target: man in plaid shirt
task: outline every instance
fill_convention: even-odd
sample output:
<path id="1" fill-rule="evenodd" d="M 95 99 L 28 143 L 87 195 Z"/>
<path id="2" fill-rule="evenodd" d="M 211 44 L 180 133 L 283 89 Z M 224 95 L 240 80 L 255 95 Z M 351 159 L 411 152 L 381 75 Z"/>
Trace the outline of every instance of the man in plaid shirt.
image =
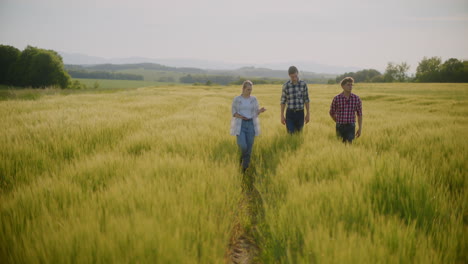
<path id="1" fill-rule="evenodd" d="M 336 132 L 338 137 L 342 138 L 343 142 L 348 143 L 352 143 L 353 139 L 360 136 L 362 131 L 362 103 L 360 97 L 352 93 L 351 93 L 354 81 L 352 77 L 346 77 L 341 81 L 341 85 L 343 92 L 334 97 L 330 109 L 330 115 L 332 119 L 336 122 Z M 358 117 L 358 121 L 359 127 L 357 132 L 355 134 L 355 124 L 356 114 Z"/>
<path id="2" fill-rule="evenodd" d="M 308 88 L 306 83 L 298 78 L 298 70 L 295 66 L 291 66 L 288 70 L 290 80 L 284 84 L 282 89 L 281 104 L 281 123 L 286 126 L 287 130 L 290 134 L 301 131 L 304 125 L 304 122 L 308 124 L 310 117 Z M 286 118 L 284 114 L 287 103 Z M 306 113 L 304 117 L 304 105 L 306 109 Z"/>

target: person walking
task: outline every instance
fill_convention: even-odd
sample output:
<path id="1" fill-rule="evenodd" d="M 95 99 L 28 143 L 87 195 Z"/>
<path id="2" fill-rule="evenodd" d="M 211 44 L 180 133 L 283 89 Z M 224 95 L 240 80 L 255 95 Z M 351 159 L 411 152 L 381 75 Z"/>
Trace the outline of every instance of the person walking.
<path id="1" fill-rule="evenodd" d="M 307 125 L 310 119 L 310 116 L 308 87 L 305 81 L 300 80 L 298 76 L 298 70 L 295 66 L 291 66 L 288 70 L 290 80 L 283 85 L 281 99 L 281 123 L 286 126 L 288 133 L 292 134 L 301 131 L 304 125 L 304 121 Z M 287 104 L 286 117 L 284 113 Z M 305 105 L 306 112 L 304 116 L 304 107 Z"/>
<path id="2" fill-rule="evenodd" d="M 234 98 L 232 104 L 232 116 L 230 134 L 237 136 L 237 144 L 239 147 L 241 154 L 240 160 L 242 168 L 242 172 L 245 172 L 249 166 L 250 162 L 252 149 L 254 142 L 254 138 L 260 134 L 260 126 L 258 116 L 267 110 L 264 107 L 260 108 L 256 97 L 251 95 L 253 88 L 253 83 L 249 80 L 243 81 L 242 94 Z"/>
<path id="3" fill-rule="evenodd" d="M 329 113 L 331 117 L 336 123 L 336 129 L 337 137 L 341 138 L 344 143 L 349 143 L 351 144 L 355 137 L 357 138 L 361 136 L 362 130 L 362 123 L 363 119 L 362 114 L 362 102 L 358 95 L 352 93 L 353 86 L 354 80 L 352 77 L 346 77 L 340 82 L 343 92 L 339 94 L 334 97 L 331 104 Z M 356 133 L 355 129 L 356 116 L 357 114 L 359 127 Z"/>

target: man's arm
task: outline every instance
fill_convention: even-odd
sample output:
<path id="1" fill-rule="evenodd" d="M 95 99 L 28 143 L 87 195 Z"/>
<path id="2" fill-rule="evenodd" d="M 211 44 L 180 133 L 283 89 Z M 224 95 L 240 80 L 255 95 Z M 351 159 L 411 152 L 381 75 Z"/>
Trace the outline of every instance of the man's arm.
<path id="1" fill-rule="evenodd" d="M 308 87 L 306 83 L 304 83 L 305 87 L 304 88 L 304 101 L 306 109 L 306 114 L 304 120 L 306 124 L 310 121 L 310 112 L 309 105 L 310 100 L 309 98 Z"/>
<path id="2" fill-rule="evenodd" d="M 281 104 L 281 122 L 284 126 L 286 124 L 286 120 L 284 114 L 285 108 L 285 104 Z"/>
<path id="3" fill-rule="evenodd" d="M 281 122 L 284 126 L 286 123 L 286 121 L 284 113 L 287 100 L 287 96 L 286 85 L 285 83 L 282 88 L 282 93 L 280 102 L 281 106 Z"/>
<path id="4" fill-rule="evenodd" d="M 360 137 L 360 136 L 362 132 L 362 123 L 363 119 L 362 114 L 362 102 L 359 97 L 357 111 L 358 121 L 359 127 L 357 132 L 356 133 L 356 137 Z"/>
<path id="5" fill-rule="evenodd" d="M 356 133 L 356 138 L 360 137 L 360 136 L 362 132 L 362 123 L 363 119 L 362 115 L 360 116 L 358 116 L 358 123 L 359 127 Z"/>
<path id="6" fill-rule="evenodd" d="M 335 115 L 336 111 L 335 100 L 334 98 L 331 104 L 329 114 L 331 118 L 332 118 L 335 123 L 336 121 L 336 117 Z"/>

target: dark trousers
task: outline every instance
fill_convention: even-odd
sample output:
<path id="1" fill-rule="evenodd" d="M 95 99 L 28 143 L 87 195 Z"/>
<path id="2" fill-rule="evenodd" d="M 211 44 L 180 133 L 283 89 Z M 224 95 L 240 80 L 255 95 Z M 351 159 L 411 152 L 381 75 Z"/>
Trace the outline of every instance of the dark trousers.
<path id="1" fill-rule="evenodd" d="M 286 114 L 286 126 L 288 133 L 293 134 L 291 133 L 299 132 L 301 131 L 304 125 L 304 110 L 295 111 L 290 109 L 287 109 Z"/>
<path id="2" fill-rule="evenodd" d="M 337 137 L 341 138 L 343 142 L 348 143 L 352 143 L 352 142 L 355 137 L 355 123 L 343 124 L 336 123 L 336 131 Z"/>

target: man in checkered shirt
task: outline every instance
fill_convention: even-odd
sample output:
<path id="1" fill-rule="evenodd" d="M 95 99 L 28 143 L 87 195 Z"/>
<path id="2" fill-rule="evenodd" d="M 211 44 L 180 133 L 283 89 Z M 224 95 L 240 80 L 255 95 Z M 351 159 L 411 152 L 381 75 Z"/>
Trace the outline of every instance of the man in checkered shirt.
<path id="1" fill-rule="evenodd" d="M 350 77 L 346 77 L 341 81 L 341 85 L 343 92 L 334 97 L 330 109 L 330 115 L 332 119 L 336 122 L 336 132 L 338 137 L 342 138 L 344 143 L 352 143 L 353 139 L 359 137 L 362 131 L 362 103 L 360 98 L 356 95 L 351 92 L 353 86 L 354 80 Z M 355 122 L 356 116 L 357 114 L 359 127 L 355 134 Z"/>
<path id="2" fill-rule="evenodd" d="M 281 104 L 281 123 L 286 126 L 287 130 L 290 134 L 301 131 L 304 125 L 304 122 L 308 124 L 310 117 L 308 88 L 306 83 L 298 78 L 298 70 L 295 66 L 291 66 L 288 70 L 290 80 L 284 84 L 282 89 Z M 306 109 L 306 113 L 304 117 L 304 105 Z M 286 117 L 284 114 L 287 103 Z"/>

